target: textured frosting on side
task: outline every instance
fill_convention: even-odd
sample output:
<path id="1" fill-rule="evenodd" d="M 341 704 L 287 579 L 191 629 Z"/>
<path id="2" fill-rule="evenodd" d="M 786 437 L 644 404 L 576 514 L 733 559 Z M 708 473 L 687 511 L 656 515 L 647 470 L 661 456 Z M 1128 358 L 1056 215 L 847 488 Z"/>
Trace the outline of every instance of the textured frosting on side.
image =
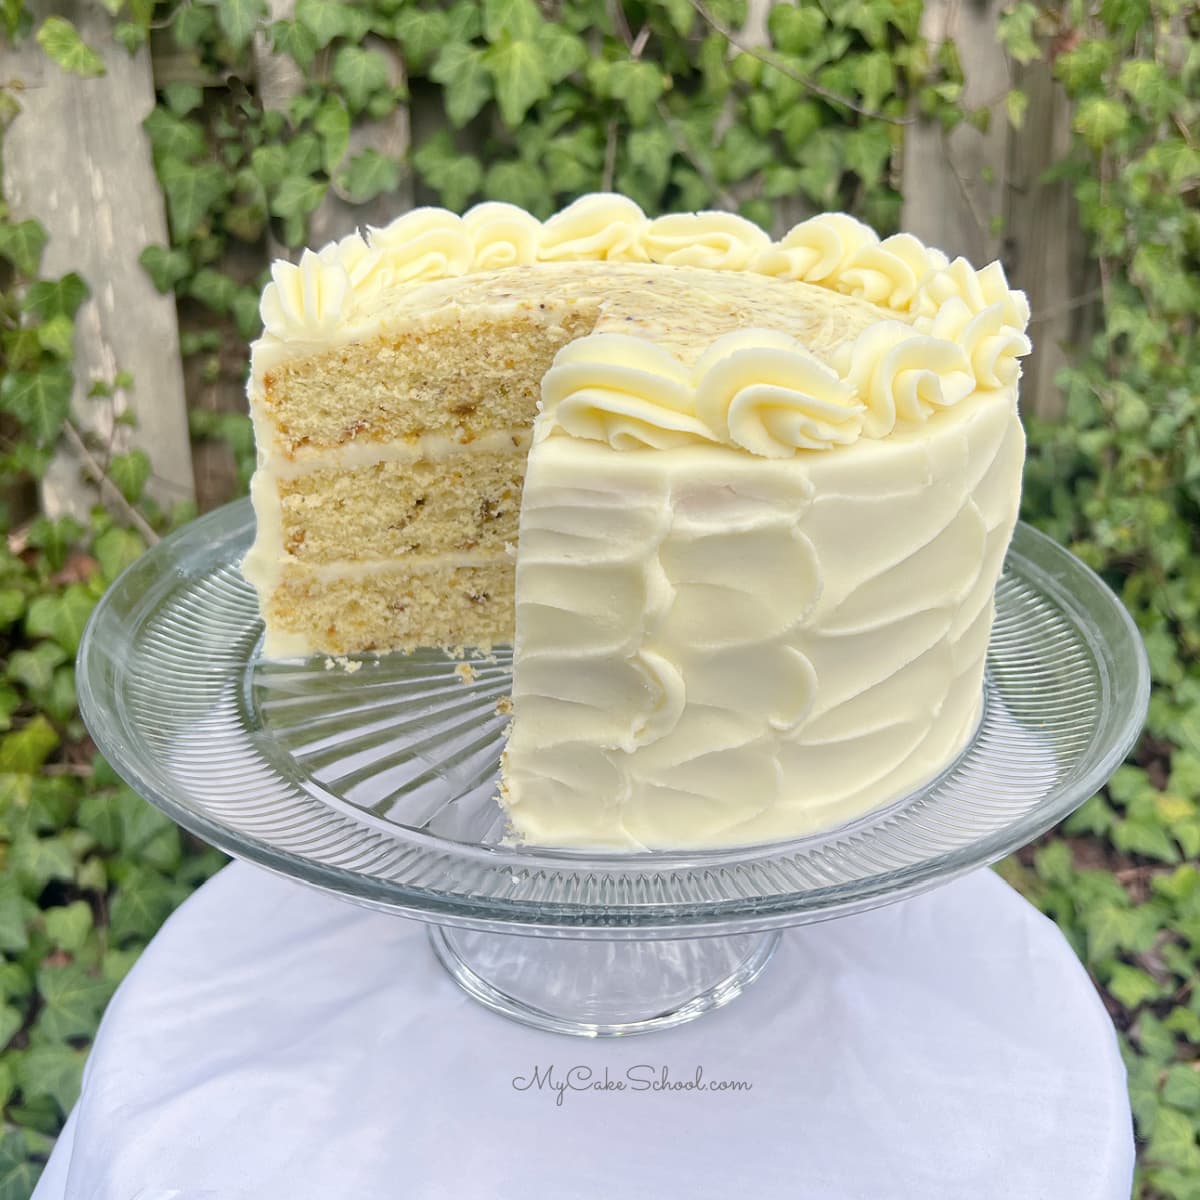
<path id="1" fill-rule="evenodd" d="M 1016 516 L 1024 444 L 1013 389 L 997 389 L 941 415 L 937 423 L 881 441 L 864 439 L 834 454 L 756 459 L 721 444 L 694 444 L 646 454 L 614 452 L 607 443 L 546 434 L 549 413 L 541 417 L 528 465 L 517 571 L 517 625 L 514 723 L 505 760 L 504 797 L 516 835 L 545 845 L 700 848 L 792 836 L 854 818 L 927 781 L 958 753 L 977 722 L 994 587 Z"/>

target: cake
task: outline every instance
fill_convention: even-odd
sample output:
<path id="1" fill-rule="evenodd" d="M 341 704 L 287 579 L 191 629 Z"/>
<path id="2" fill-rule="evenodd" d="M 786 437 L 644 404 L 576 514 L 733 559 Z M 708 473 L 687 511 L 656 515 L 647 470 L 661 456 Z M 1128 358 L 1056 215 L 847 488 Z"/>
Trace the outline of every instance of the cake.
<path id="1" fill-rule="evenodd" d="M 794 838 L 849 822 L 913 791 L 949 767 L 971 739 L 980 715 L 994 591 L 1017 515 L 1024 448 L 1016 396 L 1029 307 L 995 263 L 979 271 L 902 234 L 883 239 L 850 216 L 826 213 L 799 224 L 778 242 L 733 213 L 672 214 L 651 220 L 628 198 L 587 195 L 544 223 L 512 205 L 484 203 L 462 216 L 426 208 L 275 267 L 261 302 L 265 331 L 253 347 L 249 395 L 259 457 L 251 487 L 258 532 L 242 569 L 260 594 L 267 657 L 513 644 L 513 717 L 502 766 L 501 795 L 515 839 L 542 845 L 612 849 L 717 848 Z"/>

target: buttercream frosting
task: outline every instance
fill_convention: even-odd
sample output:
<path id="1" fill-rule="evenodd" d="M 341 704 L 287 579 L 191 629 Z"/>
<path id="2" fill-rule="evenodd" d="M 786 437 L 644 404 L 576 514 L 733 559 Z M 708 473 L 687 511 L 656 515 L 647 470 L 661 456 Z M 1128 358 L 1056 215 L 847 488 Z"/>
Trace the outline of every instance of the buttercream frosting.
<path id="1" fill-rule="evenodd" d="M 279 441 L 265 397 L 271 370 L 331 345 L 491 312 L 499 320 L 535 312 L 552 324 L 589 305 L 596 331 L 565 343 L 542 382 L 542 402 L 529 445 L 516 564 L 514 723 L 504 762 L 503 795 L 516 836 L 547 844 L 614 848 L 718 846 L 795 836 L 853 818 L 936 776 L 964 746 L 978 717 L 994 589 L 1016 516 L 1024 444 L 1015 399 L 1030 310 L 997 263 L 978 271 L 903 234 L 885 239 L 843 213 L 806 219 L 776 241 L 734 213 L 677 214 L 652 220 L 625 196 L 587 195 L 544 223 L 511 205 L 483 203 L 462 216 L 426 208 L 275 267 L 262 304 L 266 333 L 256 348 L 250 395 L 262 465 L 252 488 L 260 531 L 246 568 L 266 597 L 283 572 L 304 587 L 387 572 L 388 561 L 303 564 L 280 553 L 279 479 L 321 469 L 499 451 L 516 433 L 429 435 L 389 448 L 364 437 L 346 447 Z M 300 639 L 268 629 L 272 652 L 303 652 Z M 468 567 L 504 560 L 492 549 L 459 556 Z"/>

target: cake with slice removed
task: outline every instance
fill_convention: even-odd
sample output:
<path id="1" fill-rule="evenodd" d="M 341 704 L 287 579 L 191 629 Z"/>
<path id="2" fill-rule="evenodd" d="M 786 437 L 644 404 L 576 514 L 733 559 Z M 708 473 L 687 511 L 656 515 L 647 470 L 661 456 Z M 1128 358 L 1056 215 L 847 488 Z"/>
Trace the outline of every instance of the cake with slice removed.
<path id="1" fill-rule="evenodd" d="M 929 781 L 959 755 L 977 723 L 994 588 L 1016 517 L 1024 443 L 1015 402 L 1028 308 L 995 264 L 979 272 L 901 235 L 881 241 L 862 224 L 837 213 L 803 222 L 778 243 L 731 213 L 676 214 L 651 221 L 622 196 L 588 196 L 544 223 L 509 205 L 483 204 L 463 217 L 428 208 L 277 267 L 263 299 L 264 335 L 253 347 L 250 398 L 260 459 L 252 490 L 259 530 L 243 569 L 260 594 L 269 656 L 514 643 L 513 723 L 503 766 L 502 796 L 516 836 L 539 844 L 617 848 L 710 848 L 798 836 L 857 817 Z"/>

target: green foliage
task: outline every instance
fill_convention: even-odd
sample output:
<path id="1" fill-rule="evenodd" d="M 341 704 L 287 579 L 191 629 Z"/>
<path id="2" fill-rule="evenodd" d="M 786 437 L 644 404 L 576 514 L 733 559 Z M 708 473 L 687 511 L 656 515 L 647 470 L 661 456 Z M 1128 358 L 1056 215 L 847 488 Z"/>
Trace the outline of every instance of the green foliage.
<path id="1" fill-rule="evenodd" d="M 1075 144 L 1056 172 L 1073 183 L 1080 216 L 1092 239 L 1101 303 L 1099 331 L 1060 375 L 1066 410 L 1060 423 L 1032 423 L 1024 514 L 1081 557 L 1117 589 L 1143 632 L 1155 684 L 1146 739 L 1132 764 L 1122 767 L 1105 790 L 1066 822 L 1068 841 L 1048 844 L 1016 878 L 1062 927 L 1106 993 L 1122 1030 L 1139 1138 L 1141 1195 L 1183 1200 L 1200 1195 L 1200 1105 L 1198 1101 L 1200 1045 L 1200 776 L 1200 329 L 1200 147 L 1200 24 L 1194 12 L 1179 25 L 1177 3 L 1109 0 L 1087 17 L 1064 6 L 1013 5 L 1009 47 L 1029 59 L 1047 54 L 1074 103 Z M 1082 868 L 1099 860 L 1117 872 Z"/>
<path id="2" fill-rule="evenodd" d="M 133 51 L 150 40 L 187 66 L 187 81 L 167 82 L 144 125 L 169 216 L 170 244 L 144 247 L 140 260 L 158 291 L 175 294 L 187 319 L 180 343 L 194 374 L 206 383 L 245 368 L 245 344 L 259 333 L 258 300 L 268 235 L 292 248 L 308 243 L 311 219 L 330 194 L 357 206 L 413 184 L 417 200 L 461 209 L 482 198 L 510 200 L 544 217 L 581 192 L 624 190 L 650 212 L 722 206 L 769 223 L 776 200 L 855 211 L 886 232 L 899 215 L 894 166 L 909 100 L 948 129 L 961 120 L 962 75 L 952 42 L 932 51 L 919 39 L 920 0 L 807 0 L 770 9 L 767 45 L 744 53 L 725 36 L 745 20 L 744 0 L 545 4 L 529 0 L 298 0 L 293 19 L 271 21 L 263 0 L 104 0 L 117 42 Z M 1129 764 L 1052 839 L 1002 869 L 1061 926 L 1103 990 L 1123 1035 L 1141 1150 L 1144 1197 L 1197 1196 L 1200 898 L 1200 504 L 1199 214 L 1200 34 L 1195 14 L 1168 0 L 1107 0 L 1099 6 L 1019 0 L 1004 11 L 999 35 L 1017 63 L 1047 59 L 1075 102 L 1073 147 L 1058 171 L 1071 180 L 1100 265 L 1104 328 L 1063 373 L 1065 420 L 1032 427 L 1025 513 L 1118 586 L 1144 634 L 1156 677 L 1149 738 Z M 108 996 L 163 918 L 218 862 L 136 797 L 92 754 L 76 707 L 72 659 L 88 614 L 108 583 L 145 548 L 142 532 L 98 508 L 87 524 L 29 516 L 28 499 L 64 427 L 77 382 L 72 363 L 75 314 L 89 293 L 78 276 L 41 277 L 44 229 L 0 212 L 0 476 L 15 483 L 0 501 L 0 947 L 0 1095 L 8 1123 L 0 1142 L 0 1200 L 26 1195 L 79 1082 L 85 1048 Z M 103 61 L 61 17 L 36 24 L 21 0 L 0 4 L 0 27 L 9 38 L 34 37 L 59 67 L 85 77 L 103 72 Z M 192 440 L 228 445 L 243 489 L 254 466 L 253 435 L 244 412 L 190 411 Z M 417 142 L 403 159 L 351 140 L 352 128 L 391 121 L 412 95 L 447 120 L 413 123 Z M 91 446 L 129 510 L 162 531 L 171 521 L 144 499 L 150 460 Z M 293 62 L 305 82 L 283 111 L 265 109 L 249 61 L 256 43 Z M 1029 98 L 1015 89 L 1003 101 L 1010 122 L 1022 125 Z M 0 127 L 16 113 L 16 99 L 0 87 Z"/>

